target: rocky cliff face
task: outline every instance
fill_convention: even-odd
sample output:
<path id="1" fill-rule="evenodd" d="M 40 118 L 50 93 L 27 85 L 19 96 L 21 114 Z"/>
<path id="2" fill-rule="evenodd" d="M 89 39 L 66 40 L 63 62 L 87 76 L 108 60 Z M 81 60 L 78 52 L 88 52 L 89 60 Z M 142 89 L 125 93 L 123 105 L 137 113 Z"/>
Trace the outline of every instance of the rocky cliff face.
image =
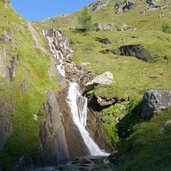
<path id="1" fill-rule="evenodd" d="M 46 159 L 53 159 L 54 157 L 54 162 L 58 162 L 69 159 L 69 155 L 68 146 L 65 134 L 64 126 L 63 125 L 64 119 L 62 114 L 59 108 L 57 100 L 53 91 L 48 90 L 46 94 L 47 94 L 48 100 L 46 104 L 44 105 L 45 109 L 45 111 L 47 114 L 47 119 L 42 121 L 40 131 L 41 146 L 44 154 L 43 154 Z"/>

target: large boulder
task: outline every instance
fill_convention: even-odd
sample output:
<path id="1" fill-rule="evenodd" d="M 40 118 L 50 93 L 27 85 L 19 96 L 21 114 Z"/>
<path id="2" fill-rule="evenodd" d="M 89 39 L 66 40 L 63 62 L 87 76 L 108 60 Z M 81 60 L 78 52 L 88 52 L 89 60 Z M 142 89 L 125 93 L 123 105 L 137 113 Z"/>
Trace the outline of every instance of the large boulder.
<path id="1" fill-rule="evenodd" d="M 96 85 L 100 84 L 101 85 L 109 85 L 113 83 L 113 74 L 112 73 L 107 71 L 107 72 L 104 73 L 95 77 L 94 79 L 86 84 L 86 86 Z"/>
<path id="2" fill-rule="evenodd" d="M 141 45 L 123 45 L 125 46 L 121 46 L 118 51 L 119 53 L 119 55 L 128 56 L 133 56 L 137 58 L 146 62 L 154 62 L 154 60 L 151 55 L 150 52 Z"/>
<path id="3" fill-rule="evenodd" d="M 171 106 L 171 90 L 150 90 L 146 92 L 145 92 L 143 100 L 142 105 L 141 117 L 144 119 L 149 119 L 154 116 L 154 115 L 159 114 L 164 110 Z"/>

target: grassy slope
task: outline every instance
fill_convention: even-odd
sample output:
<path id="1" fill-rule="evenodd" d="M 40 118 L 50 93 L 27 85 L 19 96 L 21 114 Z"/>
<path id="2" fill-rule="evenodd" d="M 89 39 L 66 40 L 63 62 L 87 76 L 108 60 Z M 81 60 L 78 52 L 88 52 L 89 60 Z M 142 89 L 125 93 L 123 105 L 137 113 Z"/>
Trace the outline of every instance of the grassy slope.
<path id="1" fill-rule="evenodd" d="M 147 16 L 141 16 L 139 13 L 145 9 L 145 3 L 140 1 L 135 1 L 139 3 L 136 9 L 132 10 L 132 11 L 120 14 L 115 14 L 113 9 L 114 1 L 112 1 L 109 5 L 100 10 L 94 12 L 90 12 L 92 16 L 93 23 L 116 24 L 121 24 L 126 23 L 126 24 L 137 28 L 137 31 L 131 32 L 127 31 L 123 32 L 119 32 L 114 29 L 114 30 L 107 32 L 103 31 L 99 32 L 91 31 L 86 35 L 75 31 L 75 27 L 79 28 L 77 18 L 80 13 L 80 11 L 65 17 L 59 17 L 40 22 L 35 24 L 42 28 L 49 28 L 53 27 L 57 29 L 62 29 L 71 39 L 74 42 L 73 47 L 75 52 L 73 58 L 74 61 L 79 64 L 83 62 L 88 62 L 91 64 L 86 68 L 93 71 L 93 74 L 100 74 L 106 71 L 111 71 L 114 75 L 114 84 L 112 88 L 107 88 L 106 91 L 102 88 L 98 90 L 102 93 L 106 93 L 106 95 L 111 96 L 118 92 L 118 91 L 130 96 L 132 98 L 140 98 L 145 90 L 152 88 L 171 88 L 171 74 L 170 70 L 171 64 L 171 34 L 163 33 L 161 27 L 163 22 L 169 23 L 171 17 L 169 13 L 169 8 L 164 11 L 165 15 L 163 18 L 159 19 L 156 17 L 163 11 L 159 9 L 159 10 L 147 13 Z M 149 64 L 134 58 L 135 57 L 120 57 L 116 55 L 112 54 L 104 54 L 100 53 L 101 50 L 110 49 L 116 49 L 122 45 L 126 45 L 129 44 L 140 44 L 144 46 L 150 51 L 152 55 L 157 61 L 157 62 L 153 64 Z M 95 37 L 105 38 L 106 37 L 110 38 L 112 44 L 108 45 L 104 45 L 94 40 Z M 156 75 L 156 78 L 152 77 Z M 168 3 L 168 1 L 163 3 Z"/>
<path id="2" fill-rule="evenodd" d="M 166 121 L 170 120 L 171 109 L 169 109 L 158 116 L 153 118 L 148 122 L 145 122 L 138 125 L 134 127 L 134 131 L 132 135 L 127 139 L 121 147 L 122 147 L 121 152 L 125 156 L 125 160 L 120 168 L 121 171 L 129 171 L 127 170 L 136 171 L 138 170 L 143 171 L 151 171 L 155 170 L 160 171 L 169 171 L 171 167 L 171 161 L 170 163 L 171 157 L 171 133 L 170 135 L 171 130 L 171 126 L 169 124 L 166 128 L 164 133 L 162 134 L 160 133 L 160 129 L 162 128 Z"/>
<path id="3" fill-rule="evenodd" d="M 171 19 L 170 10 L 170 4 L 169 0 L 160 3 L 163 5 L 169 5 L 169 7 L 164 10 L 165 16 L 159 19 L 157 18 L 163 10 L 159 9 L 155 11 L 148 12 L 146 16 L 141 16 L 139 11 L 143 11 L 146 7 L 144 1 L 135 1 L 138 5 L 134 10 L 120 14 L 115 14 L 113 10 L 114 1 L 102 9 L 94 12 L 89 11 L 92 15 L 93 23 L 114 24 L 126 24 L 137 28 L 137 30 L 133 32 L 126 31 L 122 32 L 115 31 L 115 29 L 107 32 L 103 31 L 100 32 L 92 31 L 87 34 L 81 33 L 76 31 L 75 28 L 79 28 L 77 17 L 80 15 L 80 11 L 64 17 L 58 17 L 37 23 L 33 23 L 40 29 L 53 27 L 57 29 L 61 29 L 72 39 L 74 52 L 73 60 L 77 63 L 87 62 L 91 63 L 86 68 L 92 71 L 94 75 L 100 74 L 106 71 L 111 71 L 114 76 L 114 84 L 110 86 L 98 86 L 95 91 L 100 94 L 104 95 L 109 98 L 115 96 L 122 97 L 129 96 L 130 102 L 116 105 L 102 111 L 101 115 L 105 121 L 104 127 L 111 142 L 118 141 L 117 132 L 115 125 L 115 120 L 118 115 L 128 113 L 141 101 L 144 92 L 149 89 L 156 88 L 162 88 L 171 89 L 171 34 L 162 33 L 162 23 L 170 23 Z M 128 121 L 133 124 L 133 133 L 124 144 L 121 145 L 122 153 L 126 153 L 127 160 L 121 166 L 120 170 L 167 170 L 171 167 L 168 161 L 170 160 L 170 136 L 169 132 L 163 135 L 159 134 L 159 130 L 165 122 L 170 119 L 170 116 L 171 110 L 162 115 L 154 118 L 149 122 L 142 123 L 140 124 L 136 123 L 139 116 L 134 117 L 135 115 L 131 113 L 132 117 Z M 141 44 L 150 51 L 156 62 L 150 64 L 137 59 L 133 57 L 123 57 L 112 54 L 103 54 L 99 51 L 106 49 L 117 49 L 119 46 L 128 44 Z M 104 45 L 94 40 L 95 37 L 103 38 L 108 37 L 113 43 L 109 45 Z M 122 110 L 123 106 L 127 109 Z"/>
<path id="4" fill-rule="evenodd" d="M 17 63 L 17 68 L 15 77 L 10 85 L 7 84 L 7 80 L 3 78 L 0 78 L 0 83 L 5 82 L 6 86 L 0 88 L 0 98 L 6 98 L 4 99 L 12 98 L 14 103 L 15 112 L 12 117 L 13 131 L 13 135 L 9 140 L 4 150 L 0 154 L 0 166 L 2 163 L 5 168 L 11 167 L 10 166 L 17 158 L 22 155 L 30 155 L 38 153 L 39 137 L 39 133 L 40 123 L 43 116 L 38 115 L 38 120 L 36 121 L 33 120 L 33 115 L 40 113 L 43 115 L 43 104 L 46 100 L 45 91 L 48 89 L 57 89 L 57 78 L 49 79 L 48 74 L 50 57 L 44 54 L 40 49 L 36 49 L 34 46 L 31 33 L 28 30 L 26 21 L 18 15 L 9 7 L 5 8 L 1 0 L 0 3 L 0 13 L 3 15 L 0 15 L 0 35 L 3 34 L 4 30 L 10 30 L 14 33 L 15 49 L 9 44 L 0 44 L 0 49 L 5 49 L 12 54 L 18 54 L 20 59 Z M 21 93 L 21 83 L 26 80 L 27 84 L 26 93 L 24 94 Z M 8 64 L 10 59 L 7 58 L 5 62 Z"/>

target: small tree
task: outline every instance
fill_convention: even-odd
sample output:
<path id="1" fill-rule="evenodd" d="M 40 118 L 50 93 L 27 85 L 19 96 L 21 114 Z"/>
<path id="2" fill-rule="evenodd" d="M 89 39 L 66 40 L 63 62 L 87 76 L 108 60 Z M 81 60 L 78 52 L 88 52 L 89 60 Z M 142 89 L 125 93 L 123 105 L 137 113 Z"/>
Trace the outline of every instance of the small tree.
<path id="1" fill-rule="evenodd" d="M 78 18 L 79 23 L 82 27 L 83 31 L 86 32 L 90 31 L 92 27 L 91 15 L 88 13 L 88 9 L 86 8 L 84 8 L 82 12 L 81 13 L 81 14 Z"/>

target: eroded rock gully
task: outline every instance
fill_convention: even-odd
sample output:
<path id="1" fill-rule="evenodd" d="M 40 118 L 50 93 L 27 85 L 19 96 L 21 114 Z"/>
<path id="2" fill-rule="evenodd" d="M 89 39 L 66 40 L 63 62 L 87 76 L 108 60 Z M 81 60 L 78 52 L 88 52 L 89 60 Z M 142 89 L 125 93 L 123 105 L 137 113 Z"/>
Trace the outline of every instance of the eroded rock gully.
<path id="1" fill-rule="evenodd" d="M 47 102 L 44 106 L 47 117 L 42 121 L 40 134 L 42 153 L 42 158 L 45 163 L 54 162 L 60 162 L 76 158 L 76 157 L 94 155 L 109 155 L 100 149 L 104 149 L 108 151 L 114 148 L 108 146 L 105 139 L 103 135 L 103 131 L 101 127 L 99 127 L 100 123 L 98 123 L 96 117 L 90 111 L 87 117 L 87 102 L 86 98 L 81 95 L 87 82 L 92 78 L 91 74 L 85 70 L 80 66 L 73 63 L 70 58 L 71 58 L 73 52 L 71 48 L 69 39 L 64 36 L 63 32 L 53 29 L 43 31 L 49 45 L 49 50 L 52 55 L 61 80 L 65 83 L 64 88 L 56 94 L 52 91 L 48 90 L 46 94 L 48 98 Z M 86 118 L 91 121 L 92 122 L 87 123 Z M 87 127 L 92 130 L 89 132 L 87 131 Z M 93 140 L 94 138 L 97 143 L 97 145 Z"/>

